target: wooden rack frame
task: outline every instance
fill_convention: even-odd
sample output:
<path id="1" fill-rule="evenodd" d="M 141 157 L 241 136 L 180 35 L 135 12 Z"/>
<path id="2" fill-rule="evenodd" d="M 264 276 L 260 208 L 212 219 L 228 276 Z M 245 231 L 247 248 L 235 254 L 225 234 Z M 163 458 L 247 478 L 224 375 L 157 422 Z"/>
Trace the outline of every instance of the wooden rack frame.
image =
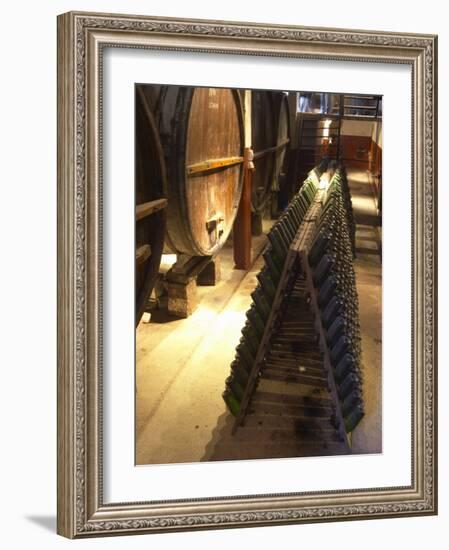
<path id="1" fill-rule="evenodd" d="M 268 350 L 269 343 L 277 320 L 280 313 L 285 291 L 290 281 L 295 262 L 300 261 L 300 269 L 306 276 L 307 288 L 311 298 L 311 305 L 315 320 L 315 327 L 319 336 L 320 347 L 324 356 L 324 369 L 327 375 L 327 383 L 335 408 L 335 419 L 340 437 L 350 452 L 350 443 L 345 428 L 344 420 L 328 349 L 324 327 L 322 323 L 318 302 L 317 290 L 314 285 L 312 271 L 308 261 L 308 255 L 315 233 L 315 229 L 319 221 L 326 197 L 326 190 L 319 188 L 288 250 L 281 275 L 271 309 L 249 378 L 243 396 L 240 409 L 234 422 L 232 433 L 236 431 L 238 427 L 244 423 L 250 401 L 255 389 L 263 364 L 263 360 Z"/>

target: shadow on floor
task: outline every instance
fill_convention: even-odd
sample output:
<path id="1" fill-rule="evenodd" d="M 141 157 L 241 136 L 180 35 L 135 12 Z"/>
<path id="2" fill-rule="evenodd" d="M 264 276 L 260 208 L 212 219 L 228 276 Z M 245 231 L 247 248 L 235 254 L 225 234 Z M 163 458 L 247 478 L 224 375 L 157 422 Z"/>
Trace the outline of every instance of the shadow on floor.
<path id="1" fill-rule="evenodd" d="M 180 318 L 169 314 L 167 309 L 166 308 L 163 308 L 159 309 L 153 309 L 151 312 L 151 319 L 150 323 L 154 323 L 161 324 L 168 323 L 181 320 L 180 319 Z"/>
<path id="2" fill-rule="evenodd" d="M 29 515 L 31 516 L 25 516 L 25 519 L 32 523 L 33 523 L 44 529 L 53 533 L 56 533 L 56 516 L 51 515 L 49 516 Z"/>
<path id="3" fill-rule="evenodd" d="M 314 430 L 309 430 L 296 426 L 299 432 L 293 435 L 290 429 L 263 427 L 262 422 L 254 425 L 248 417 L 245 426 L 238 428 L 235 434 L 231 434 L 235 418 L 228 413 L 223 413 L 218 419 L 210 440 L 200 461 L 250 460 L 257 459 L 272 459 L 317 456 L 332 456 L 348 453 L 340 441 L 329 440 L 328 434 L 317 423 Z M 281 420 L 282 415 L 278 415 Z"/>
<path id="4" fill-rule="evenodd" d="M 357 225 L 365 225 L 373 227 L 380 227 L 381 225 L 381 218 L 376 214 L 363 214 L 358 212 L 356 213 L 355 214 L 355 220 Z"/>
<path id="5" fill-rule="evenodd" d="M 364 247 L 356 247 L 356 253 L 357 255 L 361 254 L 365 254 L 379 256 L 379 251 L 378 249 L 376 250 L 370 248 Z"/>

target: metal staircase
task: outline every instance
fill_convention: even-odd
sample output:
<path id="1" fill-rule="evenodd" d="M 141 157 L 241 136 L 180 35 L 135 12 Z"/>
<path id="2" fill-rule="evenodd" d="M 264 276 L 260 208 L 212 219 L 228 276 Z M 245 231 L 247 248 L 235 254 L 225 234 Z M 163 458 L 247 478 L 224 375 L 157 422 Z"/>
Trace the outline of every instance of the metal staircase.
<path id="1" fill-rule="evenodd" d="M 298 180 L 302 182 L 322 157 L 326 156 L 332 159 L 341 160 L 341 128 L 343 120 L 353 120 L 376 121 L 382 118 L 382 97 L 373 95 L 339 94 L 322 94 L 308 94 L 309 101 L 301 101 L 301 94 L 298 108 L 301 115 L 298 119 Z"/>

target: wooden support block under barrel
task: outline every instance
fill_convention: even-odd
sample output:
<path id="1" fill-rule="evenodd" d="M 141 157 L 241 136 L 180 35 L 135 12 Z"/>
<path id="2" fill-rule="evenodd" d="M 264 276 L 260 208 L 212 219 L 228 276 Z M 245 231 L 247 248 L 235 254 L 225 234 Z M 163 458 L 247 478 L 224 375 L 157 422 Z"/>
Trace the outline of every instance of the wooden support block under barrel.
<path id="1" fill-rule="evenodd" d="M 186 255 L 178 255 L 177 261 L 168 272 L 166 276 L 168 287 L 168 314 L 176 316 L 186 318 L 191 315 L 198 305 L 196 277 L 212 262 L 212 257 L 193 257 Z"/>
<path id="2" fill-rule="evenodd" d="M 184 283 L 176 282 L 168 282 L 168 313 L 171 315 L 183 318 L 189 317 L 195 310 L 198 304 L 196 282 L 195 278 L 188 280 Z"/>
<path id="3" fill-rule="evenodd" d="M 213 286 L 217 284 L 221 278 L 221 261 L 219 255 L 213 259 L 209 261 L 201 272 L 197 275 L 197 285 L 202 286 Z"/>

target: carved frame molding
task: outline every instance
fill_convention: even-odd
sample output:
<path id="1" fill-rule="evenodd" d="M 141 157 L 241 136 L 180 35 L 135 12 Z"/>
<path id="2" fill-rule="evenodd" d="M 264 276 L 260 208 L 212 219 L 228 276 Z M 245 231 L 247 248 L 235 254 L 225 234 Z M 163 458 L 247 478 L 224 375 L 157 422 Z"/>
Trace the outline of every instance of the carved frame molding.
<path id="1" fill-rule="evenodd" d="M 99 535 L 247 526 L 433 514 L 437 513 L 436 358 L 437 341 L 436 236 L 436 190 L 437 36 L 257 24 L 70 12 L 58 18 L 58 533 L 71 538 Z M 148 48 L 244 55 L 259 55 L 409 64 L 412 69 L 412 187 L 412 275 L 413 279 L 412 390 L 412 485 L 407 487 L 384 488 L 277 495 L 256 495 L 156 502 L 104 504 L 102 498 L 102 343 L 101 298 L 102 282 L 101 231 L 102 211 L 101 116 L 102 52 L 104 47 Z"/>

